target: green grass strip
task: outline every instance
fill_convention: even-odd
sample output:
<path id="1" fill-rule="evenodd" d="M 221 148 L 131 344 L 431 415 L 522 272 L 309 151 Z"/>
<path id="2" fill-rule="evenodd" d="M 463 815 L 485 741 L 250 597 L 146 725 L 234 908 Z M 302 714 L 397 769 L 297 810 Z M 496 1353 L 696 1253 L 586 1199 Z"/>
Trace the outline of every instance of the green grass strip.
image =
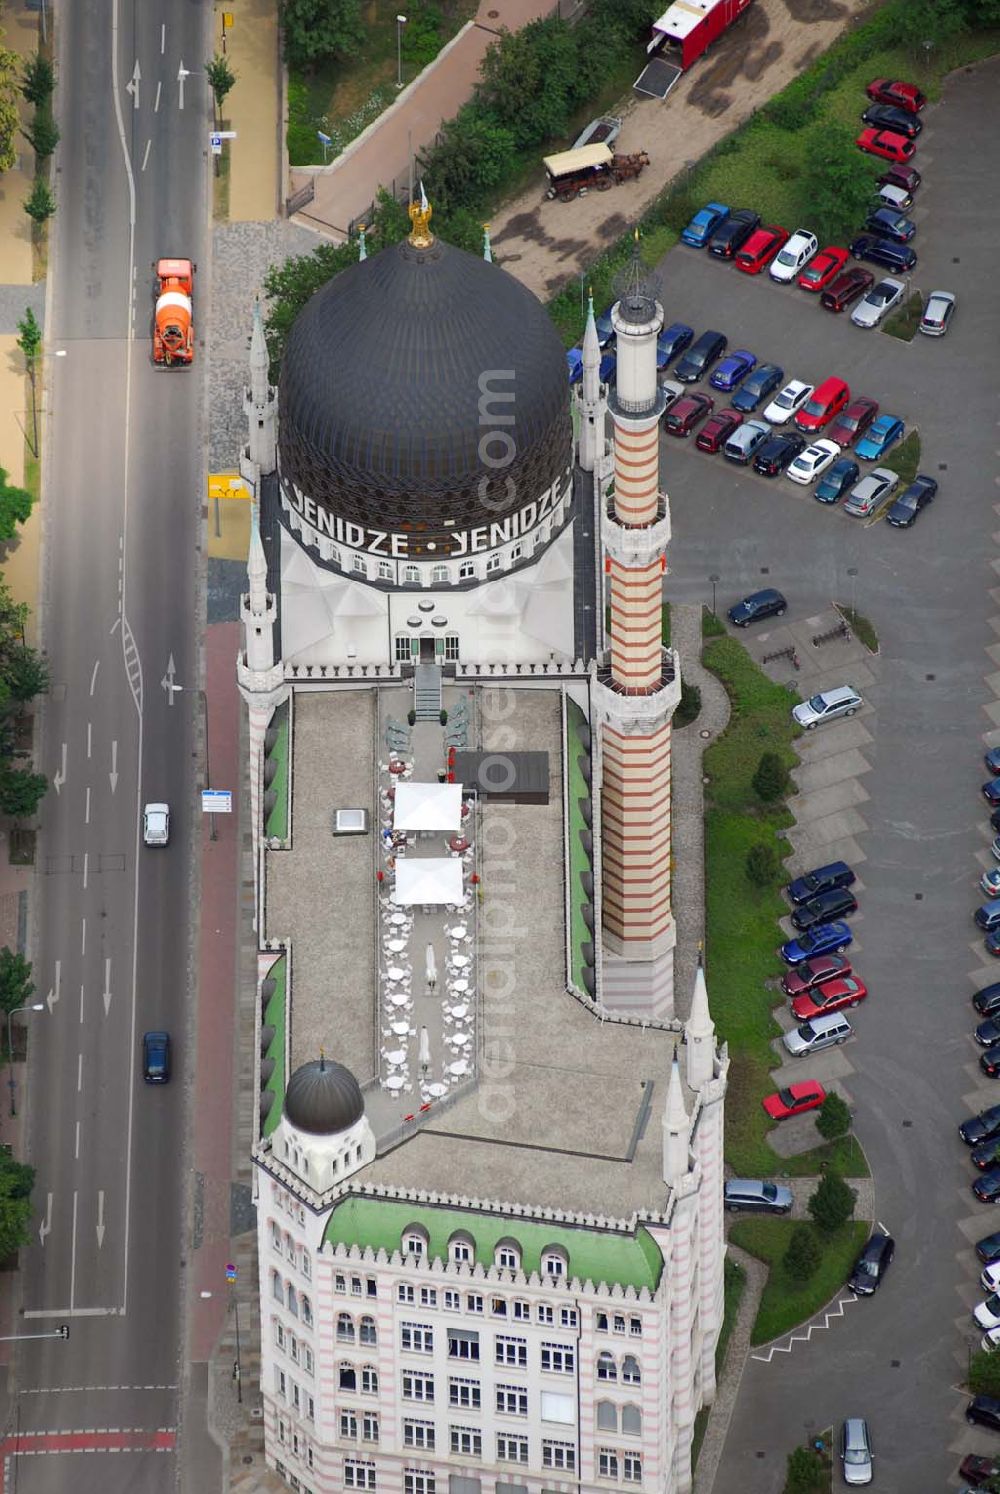
<path id="1" fill-rule="evenodd" d="M 283 840 L 287 837 L 289 816 L 288 785 L 289 718 L 287 705 L 282 705 L 275 711 L 274 722 L 278 734 L 276 743 L 269 759 L 277 763 L 277 770 L 269 787 L 277 796 L 275 804 L 265 823 L 265 835 Z"/>
<path id="2" fill-rule="evenodd" d="M 770 1266 L 769 1272 L 751 1337 L 754 1346 L 780 1338 L 811 1318 L 844 1289 L 851 1267 L 870 1231 L 865 1221 L 850 1221 L 832 1236 L 825 1236 L 809 1225 L 815 1236 L 817 1267 L 809 1281 L 802 1283 L 790 1276 L 784 1267 L 783 1260 L 793 1229 L 800 1226 L 788 1218 L 760 1218 L 738 1220 L 730 1230 L 730 1240 Z"/>
<path id="3" fill-rule="evenodd" d="M 581 708 L 571 699 L 567 698 L 567 740 L 566 747 L 569 809 L 569 893 L 570 913 L 571 975 L 574 985 L 581 994 L 587 994 L 583 979 L 584 966 L 583 945 L 592 941 L 592 935 L 584 920 L 582 909 L 587 900 L 581 881 L 582 874 L 591 870 L 591 863 L 581 839 L 581 834 L 588 829 L 580 805 L 580 799 L 591 799 L 590 789 L 583 776 L 578 759 L 589 754 L 580 734 L 587 729 L 587 721 Z"/>
<path id="4" fill-rule="evenodd" d="M 283 954 L 271 967 L 268 973 L 276 982 L 276 988 L 270 999 L 264 1017 L 264 1025 L 274 1026 L 275 1034 L 265 1056 L 274 1059 L 275 1067 L 265 1087 L 275 1095 L 275 1101 L 263 1123 L 262 1132 L 265 1139 L 271 1135 L 281 1119 L 286 1082 L 285 1063 L 285 1038 L 287 961 Z"/>

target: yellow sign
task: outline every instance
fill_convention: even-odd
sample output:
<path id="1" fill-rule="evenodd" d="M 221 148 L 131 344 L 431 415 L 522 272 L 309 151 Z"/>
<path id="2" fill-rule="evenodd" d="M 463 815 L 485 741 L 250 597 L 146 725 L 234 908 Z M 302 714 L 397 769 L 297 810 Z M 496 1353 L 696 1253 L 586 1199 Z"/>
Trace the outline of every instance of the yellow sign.
<path id="1" fill-rule="evenodd" d="M 222 473 L 218 474 L 209 474 L 207 480 L 209 499 L 242 499 L 249 500 L 252 496 L 242 477 L 235 473 Z"/>
<path id="2" fill-rule="evenodd" d="M 231 28 L 233 24 L 233 13 L 223 12 L 222 15 L 223 30 L 227 30 Z"/>

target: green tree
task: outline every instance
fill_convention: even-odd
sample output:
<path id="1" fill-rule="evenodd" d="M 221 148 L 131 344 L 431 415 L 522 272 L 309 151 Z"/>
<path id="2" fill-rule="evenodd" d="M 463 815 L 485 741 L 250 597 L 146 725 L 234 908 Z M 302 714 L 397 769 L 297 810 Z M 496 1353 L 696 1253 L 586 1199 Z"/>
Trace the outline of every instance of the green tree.
<path id="1" fill-rule="evenodd" d="M 682 678 L 680 700 L 673 718 L 673 724 L 676 729 L 688 725 L 696 719 L 700 712 L 702 704 L 701 692 L 699 687 Z"/>
<path id="2" fill-rule="evenodd" d="M 814 1230 L 806 1223 L 798 1223 L 793 1230 L 783 1260 L 783 1266 L 790 1278 L 796 1282 L 803 1284 L 811 1278 L 817 1268 L 820 1253 Z"/>
<path id="3" fill-rule="evenodd" d="M 851 1127 L 851 1113 L 847 1104 L 837 1092 L 831 1091 L 826 1097 L 816 1116 L 816 1126 L 820 1134 L 825 1140 L 832 1141 L 846 1134 Z"/>
<path id="4" fill-rule="evenodd" d="M 757 843 L 748 850 L 745 861 L 745 868 L 748 879 L 752 885 L 762 888 L 773 885 L 777 878 L 780 868 L 780 864 L 775 848 L 764 843 Z"/>
<path id="5" fill-rule="evenodd" d="M 32 434 L 31 448 L 34 456 L 38 457 L 37 384 L 36 386 L 37 361 L 41 346 L 42 334 L 32 309 L 28 307 L 24 316 L 18 323 L 18 335 L 17 344 L 24 358 L 30 386 L 32 407 Z"/>
<path id="6" fill-rule="evenodd" d="M 477 101 L 511 132 L 519 151 L 566 134 L 573 110 L 581 103 L 578 43 L 571 27 L 557 16 L 531 22 L 517 32 L 504 32 L 488 49 L 481 65 L 481 82 L 477 91 Z"/>
<path id="7" fill-rule="evenodd" d="M 830 1487 L 828 1471 L 820 1454 L 812 1447 L 798 1447 L 788 1456 L 787 1473 L 783 1494 L 821 1494 Z"/>
<path id="8" fill-rule="evenodd" d="M 21 131 L 32 146 L 39 160 L 48 159 L 54 152 L 59 141 L 60 133 L 50 106 L 45 104 L 37 109 L 32 124 Z"/>
<path id="9" fill-rule="evenodd" d="M 485 202 L 510 173 L 517 159 L 517 146 L 513 132 L 490 116 L 473 107 L 468 107 L 442 125 L 437 142 L 420 158 L 423 174 L 437 210 L 451 213 L 463 209 L 471 210 Z"/>
<path id="10" fill-rule="evenodd" d="M 1000 1396 L 1000 1354 L 979 1350 L 971 1356 L 969 1363 L 969 1388 L 972 1393 Z"/>
<path id="11" fill-rule="evenodd" d="M 37 108 L 47 103 L 54 91 L 55 79 L 54 65 L 48 58 L 36 53 L 25 63 L 22 76 L 21 89 L 22 97 Z"/>
<path id="12" fill-rule="evenodd" d="M 802 180 L 808 187 L 812 222 L 823 240 L 835 242 L 852 235 L 864 218 L 873 197 L 875 180 L 880 168 L 873 158 L 860 151 L 855 145 L 856 129 L 833 120 L 828 120 L 810 127 L 805 139 Z"/>
<path id="13" fill-rule="evenodd" d="M 825 1174 L 807 1204 L 808 1211 L 819 1229 L 825 1234 L 833 1234 L 849 1220 L 854 1209 L 855 1193 L 836 1172 L 830 1171 Z"/>
<path id="14" fill-rule="evenodd" d="M 31 979 L 32 965 L 20 954 L 5 946 L 0 951 L 0 1010 L 8 1014 L 29 1003 L 35 991 L 35 986 Z"/>
<path id="15" fill-rule="evenodd" d="M 7 472 L 0 467 L 0 543 L 6 543 L 12 538 L 16 531 L 17 524 L 25 522 L 30 514 L 33 500 L 30 493 L 9 483 Z"/>
<path id="16" fill-rule="evenodd" d="M 224 101 L 236 81 L 236 75 L 233 71 L 226 55 L 217 54 L 205 64 L 205 71 L 212 91 L 216 118 L 220 120 Z"/>
<path id="17" fill-rule="evenodd" d="M 329 58 L 343 57 L 361 42 L 364 34 L 360 16 L 360 0 L 281 0 L 280 13 L 284 31 L 286 60 L 292 67 L 308 71 Z"/>
<path id="18" fill-rule="evenodd" d="M 767 751 L 762 754 L 752 779 L 752 786 L 760 799 L 766 803 L 771 803 L 782 797 L 787 791 L 789 783 L 789 773 L 780 756 L 775 751 Z"/>
<path id="19" fill-rule="evenodd" d="M 20 60 L 17 53 L 0 46 L 0 173 L 8 171 L 15 165 L 17 158 L 15 140 L 20 124 L 18 105 L 18 88 L 17 79 Z"/>
<path id="20" fill-rule="evenodd" d="M 24 643 L 14 643 L 0 656 L 0 672 L 9 698 L 20 704 L 24 704 L 48 689 L 50 678 L 47 664 L 40 654 L 32 647 Z"/>
<path id="21" fill-rule="evenodd" d="M 36 176 L 29 197 L 23 201 L 24 210 L 33 221 L 39 227 L 55 213 L 56 209 L 55 198 L 48 185 L 41 176 Z"/>
<path id="22" fill-rule="evenodd" d="M 29 767 L 21 768 L 13 766 L 9 760 L 0 761 L 0 813 L 14 819 L 26 819 L 34 815 L 48 787 L 48 781 L 44 775 L 36 773 Z"/>
<path id="23" fill-rule="evenodd" d="M 16 1162 L 8 1153 L 0 1153 L 0 1259 L 5 1259 L 29 1240 L 28 1227 L 32 1211 L 30 1198 L 35 1176 L 34 1170 L 30 1166 Z"/>
<path id="24" fill-rule="evenodd" d="M 896 18 L 897 41 L 916 58 L 923 57 L 929 44 L 931 50 L 945 46 L 967 29 L 967 16 L 962 0 L 910 0 L 899 9 Z"/>
<path id="25" fill-rule="evenodd" d="M 444 27 L 444 17 L 442 11 L 435 4 L 407 5 L 408 20 L 402 34 L 402 56 L 418 69 L 423 68 L 436 57 L 442 46 Z"/>

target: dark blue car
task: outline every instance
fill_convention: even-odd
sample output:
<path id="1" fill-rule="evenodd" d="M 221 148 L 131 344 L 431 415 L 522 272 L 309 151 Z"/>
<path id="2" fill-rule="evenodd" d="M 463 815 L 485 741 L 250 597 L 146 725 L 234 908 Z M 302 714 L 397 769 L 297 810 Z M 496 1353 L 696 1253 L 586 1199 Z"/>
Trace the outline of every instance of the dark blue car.
<path id="1" fill-rule="evenodd" d="M 886 522 L 893 527 L 911 527 L 924 507 L 933 501 L 938 489 L 937 481 L 923 474 L 918 474 L 910 485 L 891 505 L 886 515 Z M 999 766 L 992 770 L 1000 774 Z"/>
<path id="2" fill-rule="evenodd" d="M 1000 775 L 1000 747 L 995 747 L 988 750 L 985 754 L 985 763 L 988 771 L 993 775 Z"/>
<path id="3" fill-rule="evenodd" d="M 916 224 L 899 211 L 888 207 L 882 207 L 869 213 L 864 226 L 881 237 L 887 238 L 898 244 L 906 244 L 916 233 Z"/>
<path id="4" fill-rule="evenodd" d="M 784 370 L 771 362 L 757 365 L 745 379 L 731 401 L 732 408 L 743 413 L 749 413 L 755 410 L 761 402 L 782 385 L 784 381 Z"/>
<path id="5" fill-rule="evenodd" d="M 783 616 L 787 607 L 786 599 L 780 591 L 774 588 L 765 588 L 747 596 L 728 610 L 727 616 L 733 625 L 739 627 L 746 627 L 752 622 L 761 620 L 774 616 Z"/>
<path id="6" fill-rule="evenodd" d="M 603 354 L 600 364 L 599 373 L 599 378 L 602 383 L 609 383 L 613 381 L 615 376 L 617 361 L 616 354 L 612 352 Z"/>
<path id="7" fill-rule="evenodd" d="M 712 387 L 724 392 L 732 391 L 756 366 L 757 362 L 755 355 L 746 350 L 737 350 L 726 355 L 719 363 L 711 375 L 709 382 Z"/>
<path id="8" fill-rule="evenodd" d="M 841 952 L 851 944 L 853 936 L 848 923 L 836 921 L 826 924 L 821 924 L 799 934 L 781 946 L 778 952 L 781 958 L 789 965 L 796 965 L 816 955 L 831 952 Z"/>
<path id="9" fill-rule="evenodd" d="M 872 234 L 861 234 L 849 244 L 849 251 L 854 259 L 871 262 L 893 271 L 908 271 L 913 269 L 917 262 L 917 256 L 914 250 L 907 245 L 896 243 L 885 237 L 878 237 Z"/>
<path id="10" fill-rule="evenodd" d="M 717 202 L 711 202 L 697 212 L 681 233 L 682 242 L 696 248 L 704 247 L 713 231 L 729 214 L 730 210 L 728 206 Z"/>
<path id="11" fill-rule="evenodd" d="M 813 491 L 813 496 L 819 501 L 826 504 L 834 504 L 855 484 L 860 475 L 860 468 L 857 462 L 849 458 L 841 458 L 833 464 L 823 476 Z"/>
<path id="12" fill-rule="evenodd" d="M 786 893 L 793 904 L 803 903 L 818 895 L 834 888 L 852 886 L 856 879 L 855 874 L 850 866 L 841 860 L 814 869 L 793 880 L 786 888 Z"/>
<path id="13" fill-rule="evenodd" d="M 694 338 L 694 329 L 680 322 L 674 322 L 659 334 L 657 341 L 657 368 L 661 370 L 667 367 L 671 361 L 685 351 Z"/>
<path id="14" fill-rule="evenodd" d="M 583 368 L 582 349 L 575 347 L 567 350 L 566 355 L 569 383 L 572 386 L 581 381 L 583 374 Z"/>

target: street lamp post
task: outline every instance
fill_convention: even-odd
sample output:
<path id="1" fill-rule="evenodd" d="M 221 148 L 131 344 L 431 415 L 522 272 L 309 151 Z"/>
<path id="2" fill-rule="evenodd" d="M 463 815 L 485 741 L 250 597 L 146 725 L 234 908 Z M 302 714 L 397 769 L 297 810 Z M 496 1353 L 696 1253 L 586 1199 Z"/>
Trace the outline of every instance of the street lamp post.
<path id="1" fill-rule="evenodd" d="M 8 1059 L 10 1066 L 9 1080 L 10 1096 L 10 1114 L 13 1118 L 16 1114 L 15 1099 L 15 1083 L 12 1038 L 12 1020 L 13 1016 L 23 1012 L 34 1011 L 38 1012 L 44 1010 L 44 1003 L 34 1003 L 10 1010 L 7 1015 Z"/>
<path id="2" fill-rule="evenodd" d="M 403 87 L 401 54 L 401 45 L 402 29 L 407 22 L 407 16 L 398 13 L 396 17 L 397 27 L 397 90 Z"/>

